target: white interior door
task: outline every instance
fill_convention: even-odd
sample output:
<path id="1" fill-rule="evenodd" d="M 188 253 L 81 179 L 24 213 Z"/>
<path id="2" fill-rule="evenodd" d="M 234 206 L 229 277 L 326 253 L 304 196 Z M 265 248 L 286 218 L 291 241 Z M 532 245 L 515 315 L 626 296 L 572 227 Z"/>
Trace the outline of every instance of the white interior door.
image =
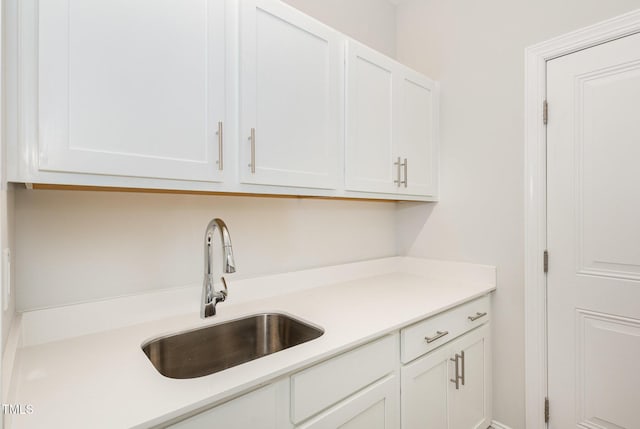
<path id="1" fill-rule="evenodd" d="M 582 428 L 633 429 L 640 428 L 640 295 L 640 33 L 549 61 L 547 67 L 549 114 L 547 146 L 548 156 L 548 244 L 549 255 L 548 290 L 548 383 L 551 415 L 548 427 L 556 429 Z"/>

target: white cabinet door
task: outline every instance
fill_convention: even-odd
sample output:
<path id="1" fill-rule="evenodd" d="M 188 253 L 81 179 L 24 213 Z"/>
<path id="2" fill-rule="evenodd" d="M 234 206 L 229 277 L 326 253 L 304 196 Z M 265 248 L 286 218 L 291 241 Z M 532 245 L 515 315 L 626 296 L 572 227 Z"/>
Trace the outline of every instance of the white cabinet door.
<path id="1" fill-rule="evenodd" d="M 406 194 L 436 197 L 438 186 L 438 121 L 439 101 L 437 84 L 424 76 L 405 67 L 400 67 L 403 69 L 399 81 L 398 95 L 399 99 L 397 120 L 398 124 L 398 149 L 397 154 L 402 158 L 402 185 L 399 189 L 400 193 Z"/>
<path id="2" fill-rule="evenodd" d="M 490 326 L 486 324 L 476 330 L 470 332 L 451 344 L 449 348 L 451 354 L 454 359 L 458 354 L 458 363 L 460 379 L 457 390 L 454 383 L 449 382 L 449 429 L 485 429 L 491 424 L 491 366 Z M 451 378 L 455 378 L 455 363 L 450 361 Z"/>
<path id="3" fill-rule="evenodd" d="M 395 87 L 397 63 L 389 58 L 359 43 L 351 41 L 347 44 L 346 125 L 345 160 L 345 185 L 347 190 L 358 191 L 392 193 L 397 192 L 398 169 L 399 165 L 394 165 L 396 152 L 395 141 L 396 102 Z"/>
<path id="4" fill-rule="evenodd" d="M 206 181 L 220 181 L 223 176 L 218 139 L 219 124 L 225 121 L 225 3 L 221 0 L 170 0 L 159 2 L 155 0 L 48 0 L 39 2 L 38 19 L 38 129 L 38 169 L 51 171 Z"/>
<path id="5" fill-rule="evenodd" d="M 243 183 L 320 188 L 336 188 L 338 183 L 339 151 L 342 142 L 340 128 L 343 111 L 341 92 L 343 73 L 343 52 L 339 33 L 278 0 L 242 0 L 241 5 L 240 24 L 241 28 L 240 101 L 240 153 L 241 157 L 240 178 Z"/>
<path id="6" fill-rule="evenodd" d="M 288 421 L 288 402 L 289 398 L 288 379 L 284 379 L 221 405 L 178 423 L 170 426 L 171 429 L 213 429 L 217 428 L 232 429 L 285 429 L 292 426 Z"/>
<path id="7" fill-rule="evenodd" d="M 301 429 L 396 429 L 400 427 L 399 418 L 399 380 L 397 375 L 392 374 L 354 395 L 310 421 L 297 427 Z"/>
<path id="8" fill-rule="evenodd" d="M 349 41 L 347 45 L 346 126 L 345 157 L 345 186 L 346 190 L 421 196 L 436 199 L 438 183 L 438 85 L 430 79 L 371 49 L 354 41 Z"/>
<path id="9" fill-rule="evenodd" d="M 401 408 L 403 429 L 411 429 L 423 427 L 433 429 L 484 429 L 491 424 L 491 378 L 490 329 L 489 324 L 485 324 L 454 341 L 437 349 L 421 358 L 403 367 L 401 371 L 402 383 Z"/>
<path id="10" fill-rule="evenodd" d="M 401 369 L 402 386 L 401 395 L 401 401 L 402 429 L 422 428 L 437 429 L 448 429 L 449 379 L 449 366 L 451 354 L 448 346 L 444 346 L 407 365 Z"/>

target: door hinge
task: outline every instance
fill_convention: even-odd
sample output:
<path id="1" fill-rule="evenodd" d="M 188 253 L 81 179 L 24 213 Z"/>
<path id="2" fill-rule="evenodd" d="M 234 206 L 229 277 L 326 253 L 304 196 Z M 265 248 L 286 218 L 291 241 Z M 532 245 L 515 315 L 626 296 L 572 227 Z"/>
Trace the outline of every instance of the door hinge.
<path id="1" fill-rule="evenodd" d="M 548 122 L 548 104 L 547 100 L 544 100 L 543 105 L 543 123 L 545 126 Z"/>
<path id="2" fill-rule="evenodd" d="M 543 254 L 543 267 L 544 273 L 548 273 L 549 263 L 549 257 L 548 252 L 546 249 Z"/>
<path id="3" fill-rule="evenodd" d="M 544 408 L 544 415 L 545 423 L 548 423 L 549 421 L 549 401 L 548 397 L 545 397 Z"/>

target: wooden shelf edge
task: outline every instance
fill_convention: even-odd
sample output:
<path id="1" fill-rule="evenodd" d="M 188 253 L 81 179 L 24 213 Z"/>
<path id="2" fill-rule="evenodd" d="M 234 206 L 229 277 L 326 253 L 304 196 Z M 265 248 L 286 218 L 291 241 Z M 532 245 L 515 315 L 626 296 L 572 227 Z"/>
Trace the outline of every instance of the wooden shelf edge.
<path id="1" fill-rule="evenodd" d="M 410 200 L 390 199 L 363 198 L 336 196 L 320 196 L 298 195 L 274 194 L 252 193 L 232 192 L 210 191 L 179 190 L 167 189 L 139 188 L 77 185 L 45 184 L 41 183 L 28 184 L 28 188 L 35 190 L 54 190 L 79 191 L 118 192 L 164 194 L 197 195 L 220 196 L 245 197 L 273 198 L 296 199 L 340 200 L 345 201 L 388 202 L 403 202 Z"/>

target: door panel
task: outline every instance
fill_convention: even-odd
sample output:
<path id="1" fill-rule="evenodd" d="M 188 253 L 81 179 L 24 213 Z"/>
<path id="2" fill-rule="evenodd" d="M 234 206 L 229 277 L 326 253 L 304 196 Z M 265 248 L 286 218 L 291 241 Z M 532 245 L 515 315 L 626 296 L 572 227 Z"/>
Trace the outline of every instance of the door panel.
<path id="1" fill-rule="evenodd" d="M 640 428 L 640 415 L 636 409 L 640 397 L 637 392 L 640 370 L 640 331 L 640 228 L 638 222 L 640 218 L 640 123 L 640 35 L 633 35 L 550 61 L 547 66 L 547 93 L 550 115 L 547 133 L 548 161 L 548 241 L 549 259 L 548 287 L 549 395 L 552 410 L 550 428 Z"/>
<path id="2" fill-rule="evenodd" d="M 452 390 L 450 406 L 450 429 L 485 429 L 491 422 L 488 403 L 490 392 L 487 392 L 488 382 L 487 377 L 490 376 L 488 359 L 490 359 L 489 351 L 490 347 L 489 343 L 488 326 L 486 325 L 466 335 L 450 346 L 454 353 L 464 353 L 464 359 L 461 359 L 461 368 L 464 368 L 464 384 L 460 385 L 457 391 L 453 385 L 448 386 Z M 454 378 L 454 367 L 453 362 L 450 366 L 450 378 Z"/>
<path id="3" fill-rule="evenodd" d="M 397 192 L 397 185 L 393 180 L 398 180 L 397 169 L 393 164 L 395 151 L 394 140 L 395 103 L 397 99 L 393 91 L 396 63 L 381 54 L 355 42 L 349 42 L 347 68 L 347 105 L 345 177 L 346 188 L 350 190 L 388 193 Z"/>
<path id="4" fill-rule="evenodd" d="M 637 360 L 640 355 L 640 321 L 603 314 L 579 310 L 576 314 L 577 336 L 577 350 L 576 383 L 578 391 L 584 391 L 584 395 L 577 395 L 578 421 L 594 423 L 607 428 L 638 428 L 637 387 L 640 383 L 640 374 L 637 370 Z M 631 408 L 628 395 L 636 395 L 635 406 Z M 617 369 L 612 371 L 611 366 Z"/>
<path id="5" fill-rule="evenodd" d="M 318 416 L 295 428 L 302 429 L 333 429 L 337 428 L 354 429 L 398 429 L 400 425 L 399 405 L 400 399 L 400 380 L 396 374 L 391 374 L 347 398 Z"/>
<path id="6" fill-rule="evenodd" d="M 401 404 L 401 417 L 402 429 L 424 428 L 435 429 L 445 429 L 449 428 L 448 416 L 450 407 L 450 388 L 449 360 L 451 356 L 451 349 L 446 345 L 407 365 L 401 369 L 402 379 Z"/>
<path id="7" fill-rule="evenodd" d="M 242 2 L 241 27 L 241 150 L 243 162 L 240 169 L 242 182 L 272 185 L 332 188 L 337 187 L 338 159 L 338 148 L 340 144 L 339 119 L 343 111 L 340 101 L 343 56 L 340 46 L 338 33 L 296 10 L 276 0 L 258 0 Z M 253 144 L 249 139 L 253 127 L 255 138 Z"/>
<path id="8" fill-rule="evenodd" d="M 377 402 L 347 422 L 339 426 L 340 429 L 385 429 L 385 402 L 383 398 L 378 402 Z"/>
<path id="9" fill-rule="evenodd" d="M 405 68 L 403 73 L 399 90 L 400 94 L 398 121 L 398 153 L 407 160 L 406 174 L 402 176 L 407 183 L 406 187 L 402 186 L 398 189 L 401 193 L 430 196 L 435 196 L 437 188 L 437 103 L 436 84 L 425 77 Z"/>
<path id="10" fill-rule="evenodd" d="M 288 378 L 249 393 L 175 424 L 171 425 L 168 429 L 206 429 L 213 428 L 236 429 L 286 429 L 292 427 L 287 416 L 289 393 Z"/>
<path id="11" fill-rule="evenodd" d="M 580 245 L 579 250 L 579 271 L 584 274 L 607 276 L 640 280 L 640 230 L 637 226 L 638 210 L 611 210 L 620 201 L 640 195 L 640 170 L 637 163 L 640 158 L 640 122 L 637 117 L 640 110 L 640 63 L 621 69 L 609 67 L 578 77 L 576 81 L 576 105 L 582 108 L 576 112 L 576 128 L 580 134 L 577 149 L 581 156 L 577 166 L 579 176 L 577 186 L 579 210 L 582 215 L 578 220 Z"/>
<path id="12" fill-rule="evenodd" d="M 138 0 L 134 1 L 70 0 L 52 0 L 39 3 L 39 166 L 40 170 L 210 181 L 222 180 L 222 174 L 215 165 L 218 159 L 217 124 L 225 119 L 225 2 L 201 0 L 170 1 Z"/>

